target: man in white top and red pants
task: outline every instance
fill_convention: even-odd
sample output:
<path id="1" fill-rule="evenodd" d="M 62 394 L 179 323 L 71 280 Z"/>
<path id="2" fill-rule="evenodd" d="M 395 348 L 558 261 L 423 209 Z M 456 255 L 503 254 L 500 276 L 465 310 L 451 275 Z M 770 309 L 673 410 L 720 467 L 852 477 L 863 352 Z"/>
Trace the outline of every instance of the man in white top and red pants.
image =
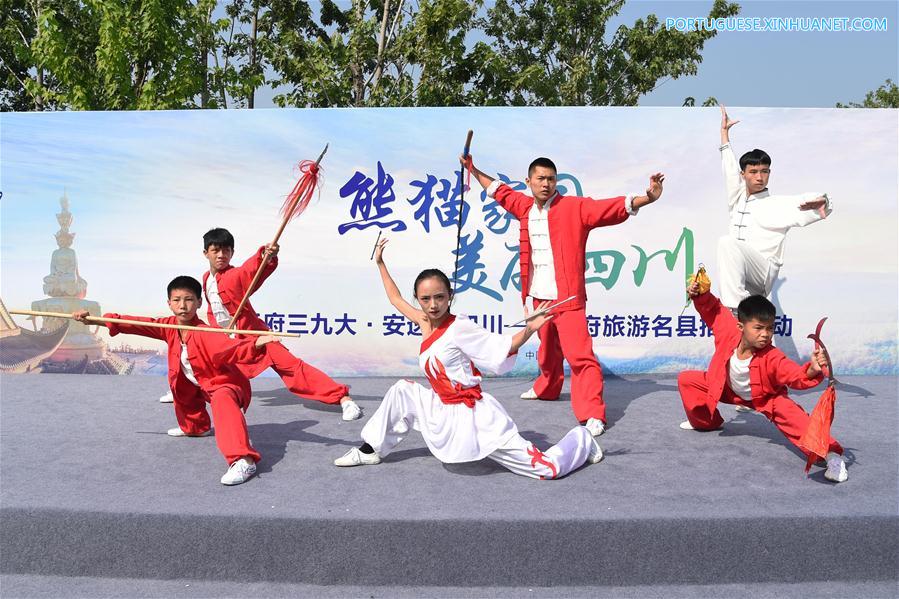
<path id="1" fill-rule="evenodd" d="M 604 433 L 606 420 L 601 367 L 593 352 L 593 345 L 586 323 L 585 259 L 587 237 L 593 228 L 621 223 L 644 206 L 657 200 L 662 191 L 663 174 L 657 173 L 650 178 L 650 186 L 644 196 L 623 196 L 599 200 L 582 197 L 559 195 L 556 191 L 557 168 L 548 158 L 538 158 L 530 164 L 526 181 L 533 197 L 515 191 L 471 165 L 471 171 L 491 198 L 520 221 L 520 260 L 522 300 L 531 297 L 534 305 L 545 300 L 561 300 L 575 295 L 575 299 L 553 310 L 557 317 L 539 330 L 540 346 L 537 357 L 540 375 L 522 399 L 558 400 L 564 382 L 563 357 L 569 362 L 572 374 L 571 397 L 574 416 L 596 436 Z M 461 160 L 468 167 L 470 158 Z"/>

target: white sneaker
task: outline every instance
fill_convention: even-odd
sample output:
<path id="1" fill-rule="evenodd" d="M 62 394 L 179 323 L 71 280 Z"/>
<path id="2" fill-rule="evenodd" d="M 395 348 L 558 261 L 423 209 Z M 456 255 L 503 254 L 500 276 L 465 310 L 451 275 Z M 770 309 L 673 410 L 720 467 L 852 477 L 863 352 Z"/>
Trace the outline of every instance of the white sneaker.
<path id="1" fill-rule="evenodd" d="M 755 412 L 755 410 L 747 406 L 746 406 L 739 404 L 735 405 L 735 411 L 739 413 L 748 413 Z"/>
<path id="2" fill-rule="evenodd" d="M 222 477 L 220 482 L 225 485 L 237 485 L 245 482 L 255 475 L 256 471 L 256 464 L 252 459 L 244 457 L 239 459 L 233 463 Z"/>
<path id="3" fill-rule="evenodd" d="M 837 483 L 845 482 L 848 478 L 848 471 L 844 460 L 842 456 L 835 453 L 831 452 L 826 456 L 827 466 L 824 476 L 827 480 Z"/>
<path id="4" fill-rule="evenodd" d="M 162 403 L 173 403 L 174 401 L 173 393 L 170 391 L 164 395 L 159 398 L 159 402 Z"/>
<path id="5" fill-rule="evenodd" d="M 679 424 L 679 428 L 686 430 L 696 430 L 692 424 L 687 420 Z M 710 430 L 720 430 L 723 428 L 723 424 L 716 428 Z M 704 433 L 707 429 L 703 429 Z"/>
<path id="6" fill-rule="evenodd" d="M 351 421 L 359 419 L 363 416 L 363 410 L 351 399 L 341 404 L 342 412 L 342 421 Z"/>
<path id="7" fill-rule="evenodd" d="M 596 438 L 591 436 L 591 446 L 590 450 L 588 454 L 587 462 L 591 464 L 595 464 L 599 462 L 603 459 L 604 455 L 602 450 Z"/>
<path id="8" fill-rule="evenodd" d="M 600 419 L 596 418 L 590 418 L 584 425 L 590 432 L 592 436 L 596 437 L 602 435 L 605 431 L 605 425 Z"/>
<path id="9" fill-rule="evenodd" d="M 167 435 L 174 437 L 205 437 L 209 436 L 213 434 L 213 429 L 211 428 L 201 433 L 197 434 L 189 434 L 184 431 L 179 427 L 175 427 L 167 430 Z"/>
<path id="10" fill-rule="evenodd" d="M 520 399 L 527 400 L 535 400 L 539 398 L 532 387 L 520 395 Z"/>
<path id="11" fill-rule="evenodd" d="M 360 451 L 359 448 L 354 447 L 341 457 L 334 460 L 334 466 L 347 467 L 362 465 L 372 465 L 379 464 L 381 460 L 380 456 L 376 453 L 367 454 Z"/>

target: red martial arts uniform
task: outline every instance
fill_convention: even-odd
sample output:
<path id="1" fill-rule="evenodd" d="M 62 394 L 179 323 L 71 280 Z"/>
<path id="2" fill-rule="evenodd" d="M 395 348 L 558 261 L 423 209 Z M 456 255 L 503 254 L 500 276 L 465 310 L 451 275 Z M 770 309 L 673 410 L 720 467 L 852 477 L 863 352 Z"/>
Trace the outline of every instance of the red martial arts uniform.
<path id="1" fill-rule="evenodd" d="M 560 300 L 574 295 L 575 299 L 554 309 L 556 317 L 538 330 L 540 345 L 537 358 L 540 374 L 533 387 L 537 397 L 556 400 L 561 392 L 564 380 L 563 357 L 570 364 L 572 377 L 571 392 L 572 407 L 576 418 L 582 422 L 594 417 L 606 422 L 602 371 L 593 351 L 593 344 L 587 328 L 585 276 L 586 244 L 589 233 L 594 228 L 622 223 L 629 217 L 624 196 L 599 200 L 583 197 L 556 195 L 548 209 L 548 227 L 555 271 L 557 298 L 533 298 L 541 300 Z M 535 202 L 533 198 L 504 185 L 500 185 L 493 194 L 496 202 L 520 221 L 520 261 L 522 302 L 527 300 L 532 273 L 530 239 L 528 230 L 529 214 Z"/>
<path id="2" fill-rule="evenodd" d="M 237 365 L 248 378 L 253 378 L 270 367 L 280 376 L 289 390 L 300 396 L 330 404 L 337 404 L 349 393 L 348 385 L 339 384 L 322 372 L 294 356 L 281 343 L 264 345 L 258 360 L 252 363 Z M 222 304 L 230 315 L 234 314 L 262 261 L 264 248 L 263 246 L 240 267 L 229 266 L 215 274 L 215 279 Z M 248 330 L 270 330 L 248 300 L 241 311 L 233 328 Z M 203 276 L 203 287 L 208 313 L 209 323 L 218 327 L 207 292 L 207 284 L 210 272 L 206 271 Z M 277 255 L 268 262 L 253 292 L 257 291 L 261 285 L 277 266 Z"/>
<path id="3" fill-rule="evenodd" d="M 258 462 L 262 456 L 251 446 L 243 413 L 249 406 L 251 395 L 249 379 L 237 368 L 237 363 L 259 360 L 263 351 L 255 346 L 255 339 L 234 340 L 221 333 L 204 333 L 193 331 L 183 331 L 190 365 L 199 387 L 190 381 L 183 372 L 181 360 L 182 345 L 178 330 L 117 323 L 106 323 L 111 337 L 121 333 L 139 335 L 165 341 L 168 346 L 168 380 L 173 393 L 176 418 L 182 431 L 190 435 L 198 435 L 209 430 L 212 425 L 204 403 L 209 402 L 212 408 L 217 446 L 229 465 L 242 457 L 248 457 Z M 103 317 L 172 324 L 178 324 L 175 316 L 157 319 L 133 316 L 122 316 L 110 313 Z M 209 327 L 196 317 L 191 326 Z"/>
<path id="4" fill-rule="evenodd" d="M 806 375 L 810 362 L 800 366 L 791 360 L 779 349 L 771 345 L 754 353 L 749 365 L 751 401 L 742 400 L 728 385 L 728 364 L 742 337 L 736 318 L 712 293 L 705 293 L 694 298 L 694 304 L 701 317 L 714 335 L 715 351 L 707 371 L 683 371 L 678 378 L 678 386 L 687 417 L 692 426 L 698 430 L 713 430 L 721 426 L 723 420 L 717 408 L 718 401 L 748 406 L 762 414 L 774 424 L 790 442 L 799 447 L 798 441 L 808 427 L 809 415 L 789 397 L 787 387 L 801 390 L 816 387 L 824 377 L 822 373 L 811 379 Z M 831 437 L 829 451 L 842 454 L 843 448 Z"/>

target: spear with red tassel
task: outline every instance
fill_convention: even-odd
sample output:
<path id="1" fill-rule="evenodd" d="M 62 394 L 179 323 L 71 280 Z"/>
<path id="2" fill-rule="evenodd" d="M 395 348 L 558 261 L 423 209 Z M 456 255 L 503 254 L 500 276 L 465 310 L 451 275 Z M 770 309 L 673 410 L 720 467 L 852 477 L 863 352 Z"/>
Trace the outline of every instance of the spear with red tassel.
<path id="1" fill-rule="evenodd" d="M 828 380 L 827 387 L 819 399 L 810 416 L 808 427 L 805 432 L 799 440 L 799 445 L 809 453 L 805 469 L 807 474 L 812 465 L 820 459 L 825 459 L 830 445 L 830 431 L 834 416 L 834 408 L 836 397 L 835 386 L 836 380 L 834 374 L 832 362 L 828 350 L 821 340 L 820 335 L 823 325 L 828 318 L 824 317 L 819 322 L 814 333 L 807 336 L 815 342 L 815 348 L 823 351 L 826 362 L 826 366 L 821 369 Z"/>
<path id="2" fill-rule="evenodd" d="M 280 211 L 283 218 L 270 246 L 276 245 L 288 223 L 302 214 L 309 204 L 319 182 L 320 168 L 320 163 L 328 149 L 329 143 L 325 147 L 316 161 L 305 160 L 299 163 L 298 167 L 302 176 L 287 197 Z M 271 256 L 270 252 L 264 252 L 263 258 L 255 275 L 247 289 L 227 328 L 233 328 L 234 324 L 256 286 Z"/>

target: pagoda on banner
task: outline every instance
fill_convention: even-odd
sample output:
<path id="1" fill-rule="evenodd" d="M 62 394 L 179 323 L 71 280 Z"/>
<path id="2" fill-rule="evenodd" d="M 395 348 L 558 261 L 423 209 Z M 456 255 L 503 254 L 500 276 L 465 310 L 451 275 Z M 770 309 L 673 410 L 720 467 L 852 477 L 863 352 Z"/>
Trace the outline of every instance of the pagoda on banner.
<path id="1" fill-rule="evenodd" d="M 10 315 L 0 299 L 0 372 L 26 373 L 36 369 L 43 360 L 53 354 L 61 343 L 66 334 L 69 321 L 61 319 L 52 319 L 59 324 L 48 323 L 48 326 L 57 326 L 52 330 L 45 330 L 41 332 L 34 332 L 19 328 Z"/>
<path id="2" fill-rule="evenodd" d="M 55 234 L 58 247 L 51 255 L 50 274 L 44 277 L 43 292 L 50 297 L 32 302 L 31 309 L 37 311 L 70 313 L 86 309 L 92 315 L 101 316 L 100 303 L 85 299 L 87 292 L 87 281 L 80 276 L 76 254 L 72 247 L 75 235 L 70 229 L 74 216 L 69 210 L 69 199 L 65 193 L 60 199 L 61 211 L 55 215 L 61 228 Z M 111 374 L 124 374 L 130 371 L 132 365 L 108 351 L 105 342 L 96 335 L 96 329 L 92 332 L 90 326 L 76 321 L 71 321 L 64 339 L 55 352 L 41 363 L 43 372 L 69 372 Z M 41 331 L 53 330 L 59 327 L 58 318 L 43 318 Z"/>

